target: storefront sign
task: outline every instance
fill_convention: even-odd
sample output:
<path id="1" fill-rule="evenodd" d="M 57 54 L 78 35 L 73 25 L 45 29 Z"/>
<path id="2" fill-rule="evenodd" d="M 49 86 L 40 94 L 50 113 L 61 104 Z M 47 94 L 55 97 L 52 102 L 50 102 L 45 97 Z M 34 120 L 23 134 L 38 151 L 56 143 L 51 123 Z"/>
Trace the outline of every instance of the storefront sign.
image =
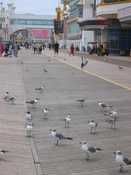
<path id="1" fill-rule="evenodd" d="M 118 13 L 118 17 L 119 19 L 131 16 L 131 6 L 124 8 L 119 10 Z"/>

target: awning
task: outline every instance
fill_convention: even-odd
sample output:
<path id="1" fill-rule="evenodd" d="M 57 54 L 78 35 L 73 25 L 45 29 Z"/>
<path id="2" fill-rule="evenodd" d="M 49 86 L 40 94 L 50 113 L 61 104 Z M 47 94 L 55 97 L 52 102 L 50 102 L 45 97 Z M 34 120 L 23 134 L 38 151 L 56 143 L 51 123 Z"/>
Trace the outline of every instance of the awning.
<path id="1" fill-rule="evenodd" d="M 93 18 L 86 20 L 82 20 L 78 21 L 78 23 L 81 29 L 86 30 L 94 30 L 103 29 L 108 26 L 108 20 L 106 19 L 102 19 Z"/>

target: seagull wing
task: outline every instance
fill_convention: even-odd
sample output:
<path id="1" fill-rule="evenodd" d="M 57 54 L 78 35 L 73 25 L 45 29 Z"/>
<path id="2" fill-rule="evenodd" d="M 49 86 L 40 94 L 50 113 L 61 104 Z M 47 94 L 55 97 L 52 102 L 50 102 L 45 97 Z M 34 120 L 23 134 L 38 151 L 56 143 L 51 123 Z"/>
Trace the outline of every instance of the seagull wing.
<path id="1" fill-rule="evenodd" d="M 62 135 L 64 134 L 58 133 L 56 133 L 56 137 L 60 139 L 61 140 L 66 138 Z"/>
<path id="2" fill-rule="evenodd" d="M 131 165 L 131 160 L 130 160 L 126 157 L 125 156 L 123 160 L 126 165 Z"/>
<path id="3" fill-rule="evenodd" d="M 97 152 L 96 151 L 95 147 L 89 146 L 88 149 L 89 152 L 93 153 Z"/>

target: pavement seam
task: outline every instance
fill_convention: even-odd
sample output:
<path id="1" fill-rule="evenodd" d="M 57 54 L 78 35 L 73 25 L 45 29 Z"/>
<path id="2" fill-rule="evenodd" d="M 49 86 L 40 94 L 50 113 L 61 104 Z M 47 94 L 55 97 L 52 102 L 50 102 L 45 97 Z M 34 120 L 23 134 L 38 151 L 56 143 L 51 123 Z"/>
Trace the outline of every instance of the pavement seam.
<path id="1" fill-rule="evenodd" d="M 38 154 L 36 150 L 36 146 L 34 142 L 32 137 L 28 139 L 30 139 L 30 147 L 32 155 L 34 165 L 36 173 L 34 174 L 39 175 L 44 175 L 42 172 L 40 165 L 40 160 L 39 162 Z M 22 77 L 24 92 L 24 102 L 26 101 L 26 95 L 25 91 L 26 93 L 25 89 L 24 80 L 23 67 L 24 69 L 23 65 L 21 66 L 20 66 L 23 77 L 22 75 Z M 25 110 L 29 109 L 28 108 L 26 104 L 24 103 L 24 106 Z"/>

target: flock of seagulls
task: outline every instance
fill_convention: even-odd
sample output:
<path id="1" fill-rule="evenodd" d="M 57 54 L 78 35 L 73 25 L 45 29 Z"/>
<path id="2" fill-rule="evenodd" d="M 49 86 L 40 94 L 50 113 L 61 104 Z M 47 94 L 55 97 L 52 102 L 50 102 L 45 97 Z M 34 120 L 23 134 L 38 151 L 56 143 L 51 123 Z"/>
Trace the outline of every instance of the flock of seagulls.
<path id="1" fill-rule="evenodd" d="M 106 117 L 105 122 L 109 123 L 111 127 L 112 128 L 116 128 L 116 122 L 118 119 L 118 113 L 117 111 L 113 109 L 113 105 L 107 104 L 101 101 L 98 101 L 97 103 L 100 110 Z M 81 141 L 80 144 L 81 151 L 85 153 L 86 159 L 87 160 L 89 161 L 92 155 L 98 152 L 103 150 L 104 149 L 94 146 L 90 145 L 89 143 L 85 141 Z M 57 132 L 57 130 L 55 129 L 50 129 L 49 132 L 49 136 L 55 141 L 55 145 L 57 146 L 61 144 L 64 140 L 73 141 L 73 138 L 69 136 L 67 136 L 62 133 Z M 114 151 L 115 159 L 116 163 L 118 163 L 120 168 L 119 170 L 120 172 L 124 172 L 124 166 L 131 165 L 131 161 L 120 152 L 122 151 L 116 151 L 115 153 Z M 90 120 L 87 122 L 87 126 L 90 134 L 96 134 L 97 126 L 98 128 L 98 123 L 93 120 Z M 30 112 L 28 111 L 26 114 L 26 121 L 27 129 L 30 130 L 32 129 L 32 116 Z M 72 120 L 71 117 L 71 113 L 68 113 L 66 117 L 64 118 L 65 128 L 69 128 Z M 42 109 L 43 118 L 45 119 L 49 119 L 48 118 L 49 109 L 45 107 L 45 108 Z M 39 99 L 37 98 L 34 99 L 25 101 L 27 103 L 33 106 L 37 104 Z M 79 102 L 82 108 L 83 106 L 84 108 L 84 104 L 86 100 L 86 99 L 78 99 L 77 102 Z M 41 88 L 37 89 L 34 90 L 41 90 Z M 30 136 L 32 136 L 31 133 Z M 42 89 L 43 91 L 43 88 Z"/>
<path id="2" fill-rule="evenodd" d="M 106 116 L 105 121 L 106 122 L 110 124 L 111 128 L 116 128 L 116 122 L 118 119 L 118 112 L 115 110 L 114 110 L 112 105 L 104 103 L 105 102 L 99 101 L 97 103 L 101 112 Z M 94 154 L 98 152 L 103 150 L 104 149 L 93 145 L 91 145 L 86 141 L 81 141 L 80 144 L 80 149 L 84 152 L 86 156 L 86 160 L 90 160 L 90 157 Z M 57 130 L 55 129 L 50 129 L 49 132 L 49 136 L 55 141 L 55 145 L 57 146 L 61 144 L 64 140 L 72 141 L 74 140 L 73 137 L 68 136 L 62 133 L 57 132 Z M 114 154 L 116 163 L 118 163 L 120 167 L 119 171 L 122 172 L 124 171 L 124 166 L 131 165 L 131 161 L 126 157 L 125 157 L 121 151 L 115 151 Z M 87 126 L 90 134 L 96 134 L 97 126 L 98 128 L 98 123 L 93 120 L 89 120 L 87 123 Z M 32 117 L 31 112 L 28 111 L 26 114 L 26 126 L 28 130 L 32 129 Z M 66 117 L 64 118 L 65 128 L 69 128 L 72 122 L 71 113 L 68 113 Z M 26 103 L 31 105 L 33 109 L 38 104 L 39 98 L 34 98 L 36 99 L 27 100 Z M 49 109 L 45 107 L 45 108 L 42 109 L 42 114 L 44 119 L 48 119 L 48 117 Z M 83 108 L 86 101 L 86 99 L 84 98 L 83 98 L 75 100 L 80 104 L 80 106 Z M 42 93 L 44 92 L 45 86 L 42 86 L 35 88 L 36 93 L 37 92 Z M 84 63 L 84 59 L 82 58 L 81 68 L 82 68 L 88 64 L 88 60 L 87 59 Z M 8 101 L 10 99 L 9 96 L 8 92 L 7 92 L 4 99 Z M 46 73 L 49 71 L 44 67 L 43 66 L 43 71 Z M 2 150 L 0 153 L 7 153 Z M 123 69 L 121 68 L 119 67 L 119 69 Z"/>

